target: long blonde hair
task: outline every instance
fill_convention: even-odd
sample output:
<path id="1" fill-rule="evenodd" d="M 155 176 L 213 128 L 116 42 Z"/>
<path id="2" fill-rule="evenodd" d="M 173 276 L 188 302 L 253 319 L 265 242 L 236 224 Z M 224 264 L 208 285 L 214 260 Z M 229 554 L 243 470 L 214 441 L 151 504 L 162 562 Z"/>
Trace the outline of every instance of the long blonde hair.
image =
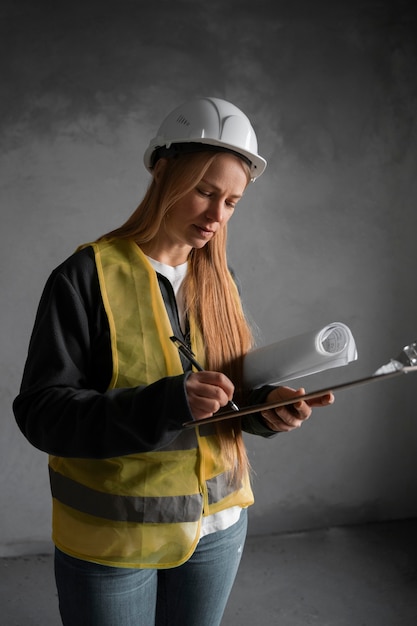
<path id="1" fill-rule="evenodd" d="M 236 286 L 228 267 L 226 250 L 227 242 L 227 227 L 225 224 L 203 248 L 192 250 L 189 256 L 189 269 L 183 287 L 187 313 L 195 320 L 201 331 L 206 351 L 207 369 L 224 372 L 235 384 L 235 396 L 238 402 L 244 401 L 242 374 L 243 357 L 252 345 L 252 333 L 244 314 Z M 154 178 L 138 207 L 122 226 L 104 235 L 101 239 L 132 239 L 139 245 L 149 242 L 156 236 L 167 213 L 174 204 L 198 185 L 218 153 L 203 152 L 190 155 L 184 154 L 168 160 L 156 185 Z M 240 418 L 217 423 L 216 428 L 224 457 L 232 469 L 233 476 L 241 479 L 249 465 L 241 429 Z M 250 182 L 250 173 L 248 166 L 239 159 Z"/>

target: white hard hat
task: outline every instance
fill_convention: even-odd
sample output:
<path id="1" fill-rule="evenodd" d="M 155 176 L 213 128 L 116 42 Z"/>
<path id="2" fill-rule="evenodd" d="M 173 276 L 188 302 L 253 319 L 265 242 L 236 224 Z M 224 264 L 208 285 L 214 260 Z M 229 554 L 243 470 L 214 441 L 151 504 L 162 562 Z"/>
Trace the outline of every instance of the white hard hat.
<path id="1" fill-rule="evenodd" d="M 159 129 L 156 137 L 152 139 L 144 155 L 144 164 L 150 172 L 158 159 L 164 156 L 172 156 L 181 152 L 202 151 L 201 143 L 208 149 L 216 149 L 230 151 L 235 153 L 250 163 L 252 181 L 258 178 L 266 168 L 266 160 L 257 154 L 258 147 L 256 135 L 247 116 L 233 104 L 218 98 L 201 98 L 184 103 L 172 111 L 165 119 Z"/>

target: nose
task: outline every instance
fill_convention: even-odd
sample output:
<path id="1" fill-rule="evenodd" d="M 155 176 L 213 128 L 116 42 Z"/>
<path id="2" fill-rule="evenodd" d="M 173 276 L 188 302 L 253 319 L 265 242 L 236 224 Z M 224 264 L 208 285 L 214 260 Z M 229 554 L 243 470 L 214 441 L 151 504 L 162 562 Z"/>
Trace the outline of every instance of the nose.
<path id="1" fill-rule="evenodd" d="M 222 199 L 212 199 L 208 208 L 207 207 L 206 215 L 209 220 L 215 222 L 221 223 L 225 216 L 225 210 L 224 203 Z"/>

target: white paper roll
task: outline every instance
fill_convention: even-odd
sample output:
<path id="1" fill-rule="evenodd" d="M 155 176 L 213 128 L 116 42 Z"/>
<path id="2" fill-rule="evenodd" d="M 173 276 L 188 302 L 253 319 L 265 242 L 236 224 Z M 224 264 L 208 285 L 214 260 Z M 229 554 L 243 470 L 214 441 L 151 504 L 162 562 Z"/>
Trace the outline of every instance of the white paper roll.
<path id="1" fill-rule="evenodd" d="M 345 365 L 357 359 L 358 355 L 354 338 L 349 328 L 344 323 L 334 322 L 318 330 L 309 332 L 256 349 L 248 353 L 244 360 L 244 376 L 245 382 L 251 389 L 268 384 L 281 384 L 287 381 L 329 369 Z"/>

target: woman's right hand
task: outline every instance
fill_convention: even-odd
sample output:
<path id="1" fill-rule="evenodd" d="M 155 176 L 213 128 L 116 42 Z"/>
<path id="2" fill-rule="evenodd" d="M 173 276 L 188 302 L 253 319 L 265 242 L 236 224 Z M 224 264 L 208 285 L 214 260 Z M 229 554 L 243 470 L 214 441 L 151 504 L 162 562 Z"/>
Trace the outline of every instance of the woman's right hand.
<path id="1" fill-rule="evenodd" d="M 234 386 L 228 377 L 219 372 L 205 371 L 200 372 L 194 372 L 190 374 L 186 381 L 185 387 L 191 412 L 195 420 L 206 418 L 217 412 L 220 408 L 224 406 L 233 398 Z"/>

